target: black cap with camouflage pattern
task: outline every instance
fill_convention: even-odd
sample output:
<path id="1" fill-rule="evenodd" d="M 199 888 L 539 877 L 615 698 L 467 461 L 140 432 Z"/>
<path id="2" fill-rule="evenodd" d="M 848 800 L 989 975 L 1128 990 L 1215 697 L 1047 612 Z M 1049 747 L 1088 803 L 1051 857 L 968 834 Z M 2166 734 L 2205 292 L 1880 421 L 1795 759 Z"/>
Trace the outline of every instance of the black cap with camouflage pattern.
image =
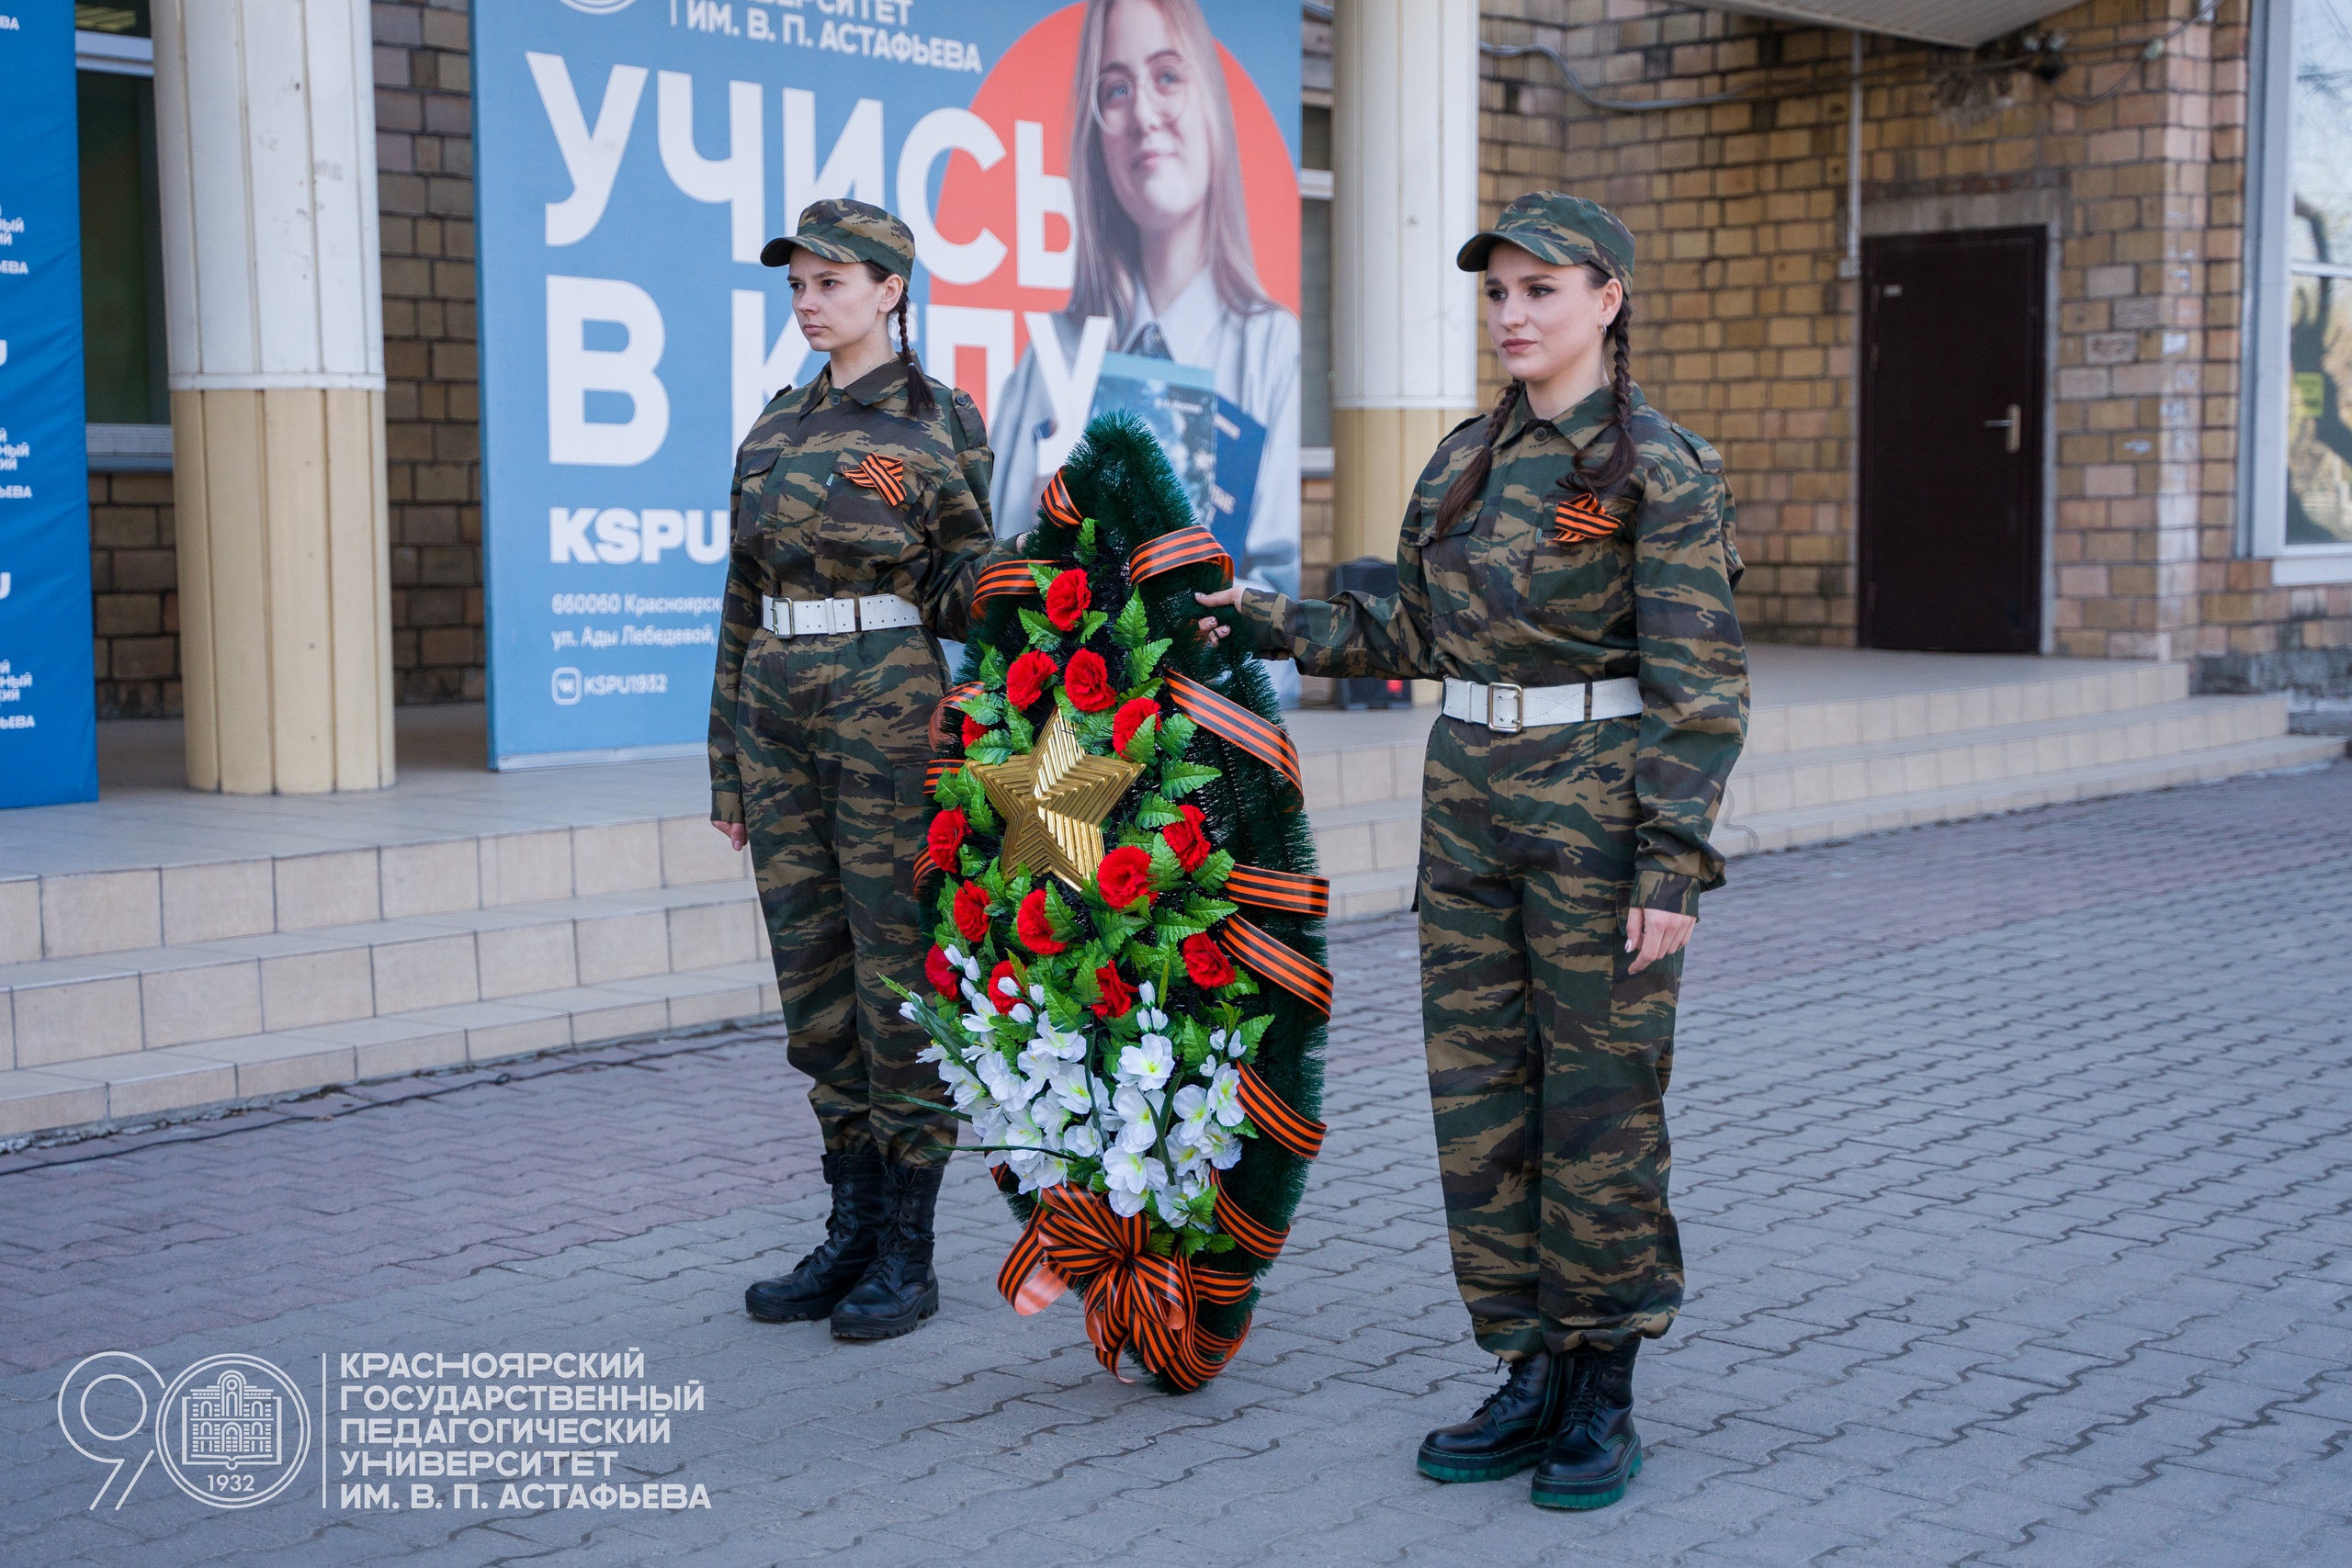
<path id="1" fill-rule="evenodd" d="M 770 267 L 786 266 L 795 247 L 804 248 L 819 257 L 844 265 L 869 261 L 910 282 L 916 243 L 905 223 L 881 208 L 849 198 L 829 198 L 810 203 L 801 213 L 796 233 L 769 241 L 761 253 L 762 263 Z"/>
<path id="2" fill-rule="evenodd" d="M 1521 196 L 1506 208 L 1494 227 L 1472 236 L 1458 251 L 1457 265 L 1465 272 L 1483 271 L 1494 243 L 1509 243 L 1555 266 L 1593 263 L 1629 288 L 1634 265 L 1634 240 L 1624 225 L 1608 209 L 1590 200 L 1557 192 L 1539 191 Z"/>

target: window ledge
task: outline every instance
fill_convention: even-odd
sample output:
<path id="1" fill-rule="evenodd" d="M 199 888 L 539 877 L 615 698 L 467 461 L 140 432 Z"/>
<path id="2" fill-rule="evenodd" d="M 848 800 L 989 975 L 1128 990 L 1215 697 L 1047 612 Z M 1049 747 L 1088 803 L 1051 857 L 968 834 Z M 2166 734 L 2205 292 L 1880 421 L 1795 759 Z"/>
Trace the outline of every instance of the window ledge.
<path id="1" fill-rule="evenodd" d="M 85 426 L 88 467 L 92 472 L 170 472 L 173 468 L 172 425 L 166 424 L 119 424 L 93 423 Z"/>
<path id="2" fill-rule="evenodd" d="M 2275 586 L 2300 586 L 2352 582 L 2352 548 L 2271 557 L 2272 581 Z"/>

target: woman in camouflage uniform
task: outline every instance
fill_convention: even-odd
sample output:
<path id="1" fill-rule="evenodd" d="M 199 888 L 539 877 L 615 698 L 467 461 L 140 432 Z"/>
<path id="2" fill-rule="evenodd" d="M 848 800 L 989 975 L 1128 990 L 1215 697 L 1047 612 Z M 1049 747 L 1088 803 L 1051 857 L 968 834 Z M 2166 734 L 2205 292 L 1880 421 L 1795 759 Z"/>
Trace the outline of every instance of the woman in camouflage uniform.
<path id="1" fill-rule="evenodd" d="M 1291 656 L 1310 674 L 1443 679 L 1447 704 L 1428 748 L 1419 901 L 1426 1043 L 1454 1269 L 1480 1345 L 1510 1364 L 1507 1382 L 1466 1422 L 1428 1435 L 1419 1467 L 1438 1481 L 1495 1480 L 1536 1465 L 1532 1500 L 1546 1506 L 1592 1508 L 1616 1501 L 1641 1462 L 1630 1385 L 1638 1344 L 1667 1332 L 1683 1291 L 1663 1111 L 1681 959 L 1701 893 L 1723 879 L 1708 831 L 1746 729 L 1747 661 L 1731 597 L 1741 569 L 1732 539 L 1732 506 L 1713 448 L 1649 407 L 1627 372 L 1633 237 L 1605 209 L 1565 195 L 1523 196 L 1459 253 L 1464 270 L 1484 270 L 1488 332 L 1513 380 L 1491 414 L 1451 432 L 1425 469 L 1402 525 L 1396 595 L 1295 604 L 1259 589 L 1210 594 L 1263 654 Z"/>
<path id="2" fill-rule="evenodd" d="M 829 367 L 806 388 L 778 393 L 739 448 L 732 497 L 733 539 L 709 729 L 714 825 L 752 854 L 788 1033 L 787 1059 L 810 1077 L 833 1201 L 826 1240 L 786 1275 L 748 1288 L 746 1310 L 766 1322 L 830 1317 L 836 1337 L 866 1339 L 903 1335 L 937 1310 L 932 1215 L 955 1134 L 953 1120 L 903 1102 L 935 1093 L 936 1077 L 916 1058 L 924 1043 L 884 983 L 922 974 L 927 942 L 912 881 L 931 813 L 925 784 L 929 721 L 946 687 L 939 639 L 966 637 L 976 579 L 996 547 L 987 501 L 991 460 L 978 412 L 967 395 L 925 376 L 908 345 L 906 293 L 915 248 L 907 227 L 878 207 L 830 199 L 807 208 L 795 235 L 769 243 L 763 262 L 789 267 L 796 321 L 811 349 L 830 354 Z"/>

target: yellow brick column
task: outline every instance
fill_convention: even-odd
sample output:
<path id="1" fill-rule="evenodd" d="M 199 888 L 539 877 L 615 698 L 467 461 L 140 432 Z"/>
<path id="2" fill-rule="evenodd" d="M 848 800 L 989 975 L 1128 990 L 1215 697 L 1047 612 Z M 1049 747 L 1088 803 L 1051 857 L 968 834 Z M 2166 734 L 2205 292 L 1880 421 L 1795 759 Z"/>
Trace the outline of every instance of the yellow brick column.
<path id="1" fill-rule="evenodd" d="M 1339 0 L 1333 33 L 1334 105 L 1334 561 L 1391 557 L 1412 484 L 1443 432 L 1475 410 L 1476 280 L 1454 268 L 1453 253 L 1477 226 L 1478 7 L 1476 0 Z"/>
<path id="2" fill-rule="evenodd" d="M 154 12 L 158 148 L 173 423 L 188 782 L 193 788 L 254 795 L 378 789 L 393 782 L 384 386 L 370 27 L 367 0 L 158 0 Z"/>

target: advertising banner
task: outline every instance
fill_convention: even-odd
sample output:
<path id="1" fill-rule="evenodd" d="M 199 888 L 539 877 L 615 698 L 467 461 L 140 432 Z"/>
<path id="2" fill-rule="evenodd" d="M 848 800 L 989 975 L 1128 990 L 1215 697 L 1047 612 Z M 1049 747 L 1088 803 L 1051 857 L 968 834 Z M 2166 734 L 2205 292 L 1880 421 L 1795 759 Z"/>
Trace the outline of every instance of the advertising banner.
<path id="1" fill-rule="evenodd" d="M 15 5 L 0 14 L 0 807 L 95 799 L 97 792 L 78 208 L 75 58 L 71 9 L 58 5 Z"/>
<path id="2" fill-rule="evenodd" d="M 691 750 L 703 743 L 727 558 L 732 449 L 772 394 L 819 372 L 793 321 L 787 277 L 757 259 L 810 200 L 842 195 L 889 208 L 917 236 L 916 346 L 932 374 L 973 394 L 998 457 L 992 504 L 1002 533 L 1028 526 L 1039 490 L 1093 412 L 1125 407 L 1151 423 L 1244 575 L 1295 592 L 1298 574 L 1299 34 L 1295 12 L 1246 0 L 511 0 L 474 9 L 491 761 L 497 768 Z"/>

